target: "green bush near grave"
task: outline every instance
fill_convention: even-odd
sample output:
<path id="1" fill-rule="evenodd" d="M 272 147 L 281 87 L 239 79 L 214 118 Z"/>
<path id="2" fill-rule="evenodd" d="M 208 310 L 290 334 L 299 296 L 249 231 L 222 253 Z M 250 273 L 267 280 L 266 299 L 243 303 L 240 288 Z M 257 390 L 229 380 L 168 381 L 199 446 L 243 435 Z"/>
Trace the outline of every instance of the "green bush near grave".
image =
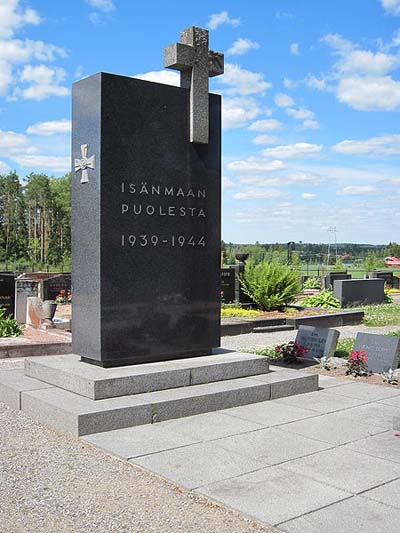
<path id="1" fill-rule="evenodd" d="M 303 284 L 303 289 L 321 289 L 321 279 L 317 276 L 312 276 L 305 280 Z"/>
<path id="2" fill-rule="evenodd" d="M 13 318 L 5 316 L 5 310 L 2 308 L 0 308 L 0 337 L 15 337 L 19 336 L 22 332 L 22 330 L 17 321 Z"/>
<path id="3" fill-rule="evenodd" d="M 348 359 L 350 351 L 352 350 L 354 346 L 355 340 L 354 338 L 343 338 L 338 340 L 337 346 L 335 351 L 334 356 L 339 358 Z"/>
<path id="4" fill-rule="evenodd" d="M 308 296 L 300 302 L 300 305 L 307 307 L 332 308 L 340 308 L 340 304 L 338 299 L 334 296 L 332 291 L 327 290 L 323 290 L 316 294 Z"/>
<path id="5" fill-rule="evenodd" d="M 395 332 L 388 333 L 388 336 L 400 337 L 400 329 L 399 331 L 395 331 Z"/>
<path id="6" fill-rule="evenodd" d="M 226 307 L 221 309 L 221 318 L 230 318 L 235 317 L 252 318 L 259 317 L 263 312 L 259 310 L 248 309 L 244 309 L 239 307 Z"/>
<path id="7" fill-rule="evenodd" d="M 255 266 L 252 262 L 247 262 L 244 273 L 239 277 L 243 292 L 249 296 L 261 309 L 266 311 L 279 310 L 292 301 L 300 289 L 300 285 L 298 277 L 298 272 L 290 269 L 285 265 L 274 262 L 267 262 L 265 261 Z"/>
<path id="8" fill-rule="evenodd" d="M 273 359 L 280 359 L 282 358 L 281 354 L 277 353 L 274 346 L 266 346 L 266 347 L 254 349 L 244 350 L 247 352 L 256 354 L 261 356 L 265 356 L 270 358 Z"/>

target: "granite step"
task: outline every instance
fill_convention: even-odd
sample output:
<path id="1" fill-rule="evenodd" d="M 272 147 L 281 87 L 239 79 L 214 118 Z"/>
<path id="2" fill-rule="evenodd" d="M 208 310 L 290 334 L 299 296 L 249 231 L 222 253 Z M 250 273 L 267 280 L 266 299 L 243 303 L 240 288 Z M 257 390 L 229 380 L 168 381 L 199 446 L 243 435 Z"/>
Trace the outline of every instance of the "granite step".
<path id="1" fill-rule="evenodd" d="M 256 355 L 221 349 L 216 349 L 214 355 L 113 368 L 105 368 L 81 362 L 78 355 L 71 354 L 52 357 L 37 357 L 25 360 L 25 375 L 31 377 L 74 393 L 96 400 L 188 386 L 265 374 L 269 371 L 269 362 L 267 358 Z"/>
<path id="2" fill-rule="evenodd" d="M 29 377 L 29 381 L 21 385 L 25 377 L 22 369 L 13 371 L 13 377 L 4 387 L 5 375 L 11 371 L 0 372 L 0 396 L 5 403 L 9 403 L 8 398 L 12 399 L 14 408 L 18 405 L 23 413 L 44 424 L 64 433 L 78 436 L 130 427 L 219 410 L 312 391 L 318 390 L 318 376 L 276 367 L 274 371 L 245 378 L 239 378 L 152 392 L 99 400 L 93 400 L 57 387 L 51 387 L 40 381 Z M 20 398 L 20 402 L 16 402 L 16 393 Z M 16 374 L 20 376 L 19 382 Z"/>
<path id="3" fill-rule="evenodd" d="M 270 333 L 284 331 L 288 331 L 295 330 L 294 326 L 290 325 L 277 325 L 275 326 L 271 326 L 257 327 L 253 329 L 253 333 Z"/>

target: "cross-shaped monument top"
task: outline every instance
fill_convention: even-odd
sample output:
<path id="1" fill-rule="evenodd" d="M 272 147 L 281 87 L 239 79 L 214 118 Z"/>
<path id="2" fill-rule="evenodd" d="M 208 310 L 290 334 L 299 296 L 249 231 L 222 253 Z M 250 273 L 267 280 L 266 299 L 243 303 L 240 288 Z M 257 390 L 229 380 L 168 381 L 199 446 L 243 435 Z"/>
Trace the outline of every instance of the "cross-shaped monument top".
<path id="1" fill-rule="evenodd" d="M 190 88 L 190 141 L 194 143 L 208 144 L 209 132 L 209 98 L 208 94 L 209 86 L 208 78 L 224 74 L 224 57 L 222 53 L 209 50 L 209 35 L 208 30 L 192 26 L 182 31 L 180 35 L 180 42 L 167 46 L 164 51 L 164 67 L 181 71 L 181 87 Z"/>

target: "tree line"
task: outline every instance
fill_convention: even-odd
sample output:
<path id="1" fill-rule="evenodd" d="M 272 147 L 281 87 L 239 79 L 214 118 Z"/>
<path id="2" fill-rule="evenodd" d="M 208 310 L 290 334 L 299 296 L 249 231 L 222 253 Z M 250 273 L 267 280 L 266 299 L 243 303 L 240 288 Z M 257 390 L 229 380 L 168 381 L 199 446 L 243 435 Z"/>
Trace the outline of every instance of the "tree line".
<path id="1" fill-rule="evenodd" d="M 18 174 L 14 171 L 0 177 L 0 261 L 28 262 L 34 264 L 42 264 L 55 265 L 70 261 L 71 251 L 71 203 L 70 199 L 71 181 L 71 174 L 58 178 L 51 177 L 40 173 L 30 173 L 21 183 Z"/>

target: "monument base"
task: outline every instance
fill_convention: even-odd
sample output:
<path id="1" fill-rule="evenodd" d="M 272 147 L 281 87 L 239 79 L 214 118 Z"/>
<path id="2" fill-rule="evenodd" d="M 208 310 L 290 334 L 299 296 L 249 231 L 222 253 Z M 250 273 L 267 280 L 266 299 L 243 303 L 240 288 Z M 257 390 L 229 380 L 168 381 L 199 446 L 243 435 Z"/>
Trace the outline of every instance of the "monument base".
<path id="1" fill-rule="evenodd" d="M 111 368 L 129 366 L 150 363 L 148 356 L 136 356 L 134 357 L 121 359 L 107 360 L 101 361 L 85 357 L 81 357 L 81 362 L 87 363 L 104 368 Z M 207 356 L 213 354 L 213 348 L 206 349 L 208 350 L 194 351 L 188 351 L 181 353 L 168 354 L 164 356 L 158 356 L 158 362 L 195 357 Z"/>

